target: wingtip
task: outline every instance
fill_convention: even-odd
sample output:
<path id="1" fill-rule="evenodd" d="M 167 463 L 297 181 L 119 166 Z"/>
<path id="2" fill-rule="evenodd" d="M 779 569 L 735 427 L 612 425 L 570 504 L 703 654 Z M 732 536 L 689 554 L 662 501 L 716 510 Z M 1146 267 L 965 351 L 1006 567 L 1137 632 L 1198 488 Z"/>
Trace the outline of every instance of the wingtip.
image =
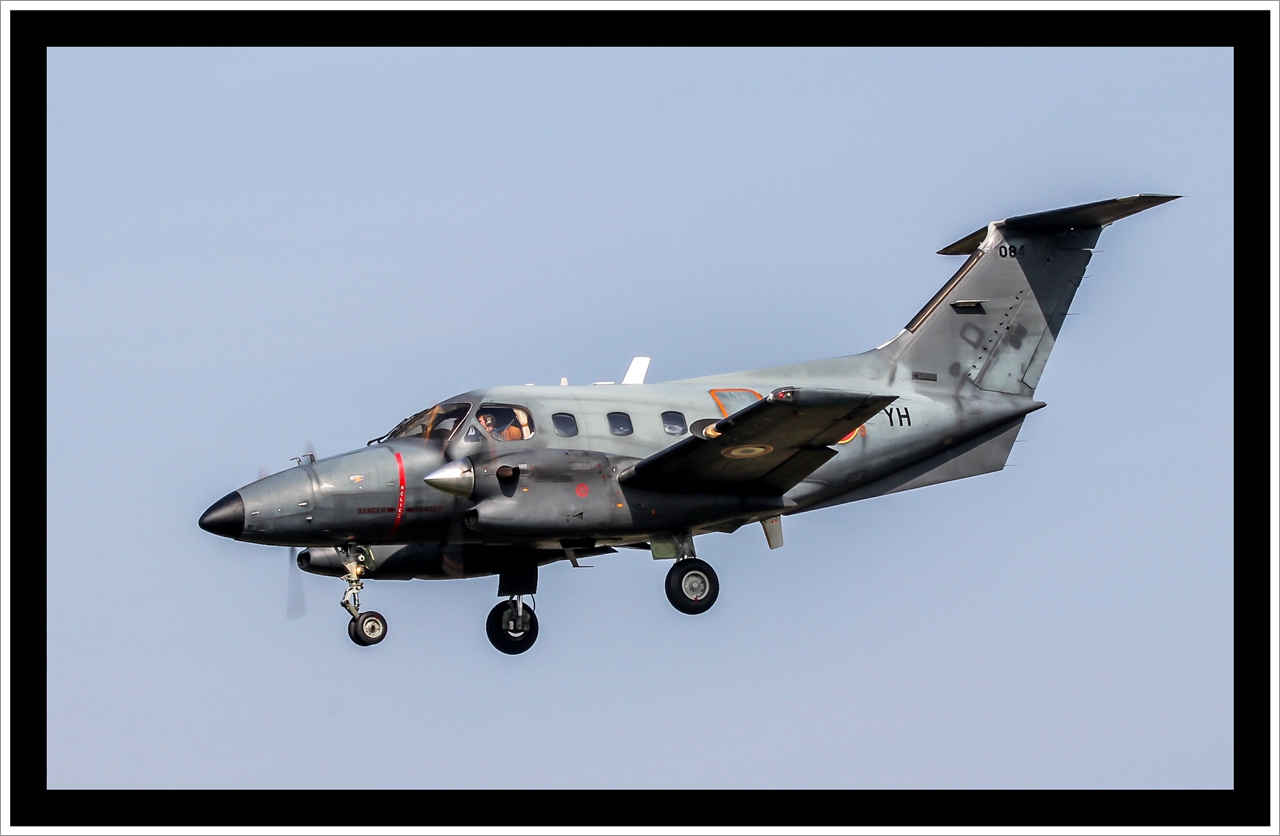
<path id="1" fill-rule="evenodd" d="M 986 236 L 988 229 L 986 225 L 961 239 L 936 252 L 940 255 L 968 255 L 977 250 Z"/>

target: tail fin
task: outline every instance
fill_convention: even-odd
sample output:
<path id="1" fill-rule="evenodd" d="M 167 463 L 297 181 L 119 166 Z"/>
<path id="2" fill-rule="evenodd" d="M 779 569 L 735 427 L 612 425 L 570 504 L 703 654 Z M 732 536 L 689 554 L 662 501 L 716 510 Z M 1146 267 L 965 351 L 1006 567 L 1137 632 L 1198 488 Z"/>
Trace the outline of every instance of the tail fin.
<path id="1" fill-rule="evenodd" d="M 938 252 L 945 255 L 969 255 L 963 266 L 895 338 L 880 348 L 900 364 L 900 375 L 909 370 L 913 379 L 942 380 L 967 376 L 981 389 L 1030 396 L 1034 391 L 1103 226 L 1174 199 L 1178 196 L 1142 194 L 996 221 Z"/>

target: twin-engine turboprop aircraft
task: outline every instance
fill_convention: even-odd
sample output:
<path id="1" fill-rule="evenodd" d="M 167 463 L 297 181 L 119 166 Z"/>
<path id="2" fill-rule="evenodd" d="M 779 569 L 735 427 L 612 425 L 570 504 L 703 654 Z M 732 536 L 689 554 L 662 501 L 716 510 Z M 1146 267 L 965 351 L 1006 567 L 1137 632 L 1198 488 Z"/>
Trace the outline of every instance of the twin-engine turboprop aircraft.
<path id="1" fill-rule="evenodd" d="M 992 222 L 939 252 L 968 257 L 958 271 L 895 337 L 872 351 L 847 357 L 656 384 L 644 383 L 649 358 L 635 358 L 621 385 L 499 386 L 462 393 L 411 417 L 357 451 L 307 462 L 244 486 L 213 504 L 198 521 L 203 529 L 222 536 L 265 545 L 308 547 L 296 557 L 299 569 L 347 581 L 341 604 L 350 613 L 349 636 L 359 646 L 378 644 L 388 633 L 384 617 L 358 607 L 363 579 L 443 579 L 497 575 L 499 603 L 489 614 L 486 631 L 494 647 L 507 654 L 523 653 L 537 640 L 538 619 L 525 597 L 536 592 L 539 566 L 637 547 L 674 562 L 666 577 L 666 596 L 678 611 L 692 615 L 708 611 L 720 593 L 717 575 L 695 552 L 694 536 L 760 522 L 771 549 L 783 545 L 781 518 L 795 513 L 1001 470 L 1026 415 L 1044 406 L 1032 397 L 1103 226 L 1176 197 L 1143 194 Z"/>

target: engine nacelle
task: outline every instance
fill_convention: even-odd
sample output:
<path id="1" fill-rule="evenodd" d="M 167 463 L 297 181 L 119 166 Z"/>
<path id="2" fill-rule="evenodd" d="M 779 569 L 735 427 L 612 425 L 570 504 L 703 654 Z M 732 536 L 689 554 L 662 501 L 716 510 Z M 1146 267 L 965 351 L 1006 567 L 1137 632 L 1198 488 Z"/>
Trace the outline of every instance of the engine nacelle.
<path id="1" fill-rule="evenodd" d="M 615 459 L 596 451 L 544 450 L 507 455 L 472 465 L 475 479 L 472 497 L 478 504 L 463 515 L 463 524 L 484 537 L 574 540 L 607 537 L 614 534 L 683 529 L 705 519 L 726 518 L 784 505 L 781 498 L 702 494 L 669 494 L 633 489 L 619 484 L 617 475 L 636 460 Z"/>
<path id="2" fill-rule="evenodd" d="M 576 539 L 624 529 L 631 523 L 631 515 L 616 479 L 620 464 L 601 451 L 535 449 L 509 453 L 490 459 L 473 461 L 474 487 L 471 498 L 479 504 L 464 514 L 463 523 L 478 534 L 502 537 L 550 539 Z"/>

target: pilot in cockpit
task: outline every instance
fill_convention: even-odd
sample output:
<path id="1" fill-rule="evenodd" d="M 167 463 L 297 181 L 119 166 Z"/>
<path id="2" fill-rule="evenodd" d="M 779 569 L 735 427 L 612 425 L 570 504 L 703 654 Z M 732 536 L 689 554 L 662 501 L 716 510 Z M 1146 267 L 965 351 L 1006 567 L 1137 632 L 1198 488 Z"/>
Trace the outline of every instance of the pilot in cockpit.
<path id="1" fill-rule="evenodd" d="M 503 440 L 513 441 L 525 439 L 525 433 L 519 421 L 515 420 L 508 425 L 502 433 Z"/>
<path id="2" fill-rule="evenodd" d="M 490 407 L 479 410 L 476 417 L 481 426 L 492 438 L 502 441 L 517 441 L 527 438 L 533 434 L 527 414 L 522 410 L 513 409 L 508 407 Z"/>

